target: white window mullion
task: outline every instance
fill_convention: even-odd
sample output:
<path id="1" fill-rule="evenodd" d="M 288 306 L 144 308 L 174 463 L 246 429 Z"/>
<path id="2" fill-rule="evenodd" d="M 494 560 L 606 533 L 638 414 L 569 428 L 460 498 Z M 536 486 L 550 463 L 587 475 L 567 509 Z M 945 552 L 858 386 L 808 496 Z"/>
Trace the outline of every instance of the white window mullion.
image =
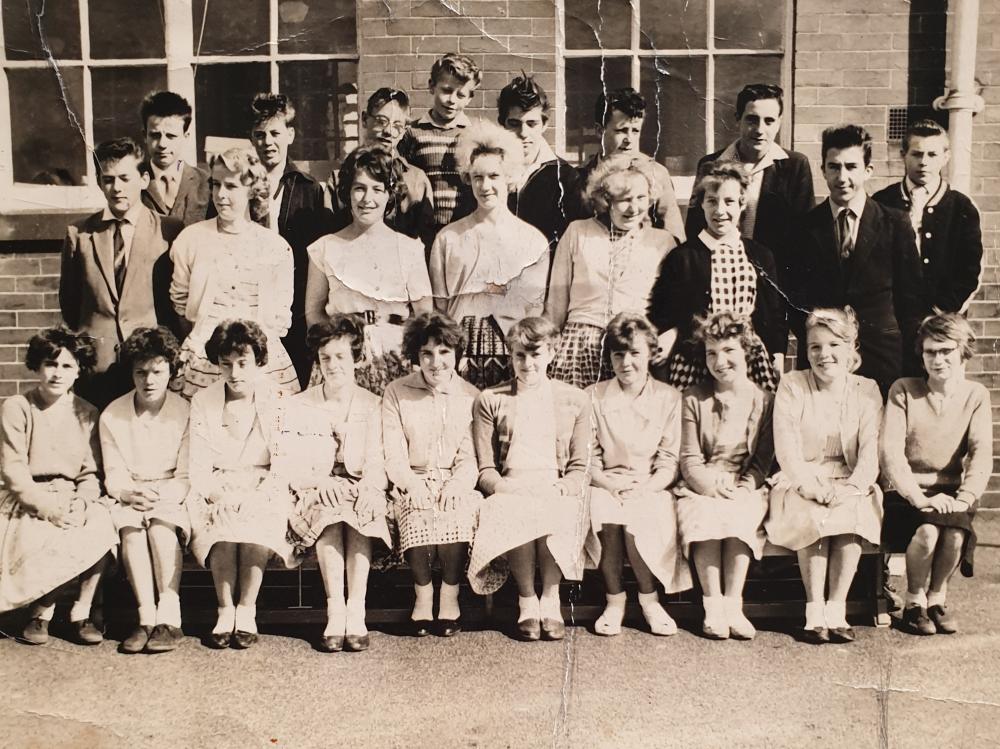
<path id="1" fill-rule="evenodd" d="M 555 0 L 556 23 L 555 34 L 555 61 L 556 83 L 554 95 L 555 137 L 555 150 L 561 155 L 566 155 L 566 123 L 567 115 L 566 104 L 565 61 L 566 57 L 565 20 L 565 0 Z"/>
<path id="2" fill-rule="evenodd" d="M 636 91 L 640 90 L 641 82 L 641 68 L 638 53 L 640 46 L 640 0 L 630 0 L 631 12 L 630 37 L 631 75 L 632 86 Z"/>
<path id="3" fill-rule="evenodd" d="M 89 0 L 79 0 L 79 20 L 81 40 L 81 58 L 83 63 L 82 76 L 82 125 L 84 132 L 85 147 L 87 151 L 86 166 L 86 184 L 90 186 L 98 184 L 96 169 L 91 156 L 94 146 L 92 92 L 90 41 L 89 26 Z"/>
<path id="4" fill-rule="evenodd" d="M 190 131 L 191 135 L 186 140 L 182 155 L 183 160 L 191 165 L 197 163 L 197 127 L 196 92 L 194 74 L 194 25 L 190 0 L 163 0 L 164 40 L 167 70 L 167 85 L 168 89 L 184 97 L 191 105 L 194 111 Z"/>
<path id="5" fill-rule="evenodd" d="M 706 59 L 706 113 L 705 122 L 706 152 L 711 153 L 715 151 L 714 130 L 715 88 L 715 35 L 714 31 L 715 23 L 715 0 L 707 0 L 707 37 L 706 44 L 708 52 Z"/>
<path id="6" fill-rule="evenodd" d="M 279 0 L 270 0 L 269 5 L 269 27 L 268 52 L 270 72 L 270 87 L 272 92 L 276 93 L 280 93 L 280 79 L 278 61 L 279 17 Z"/>
<path id="7" fill-rule="evenodd" d="M 9 194 L 13 186 L 13 150 L 11 132 L 12 125 L 11 118 L 9 85 L 6 70 L 4 66 L 7 61 L 5 47 L 3 43 L 4 35 L 4 29 L 2 13 L 0 13 L 0 186 L 5 194 Z"/>

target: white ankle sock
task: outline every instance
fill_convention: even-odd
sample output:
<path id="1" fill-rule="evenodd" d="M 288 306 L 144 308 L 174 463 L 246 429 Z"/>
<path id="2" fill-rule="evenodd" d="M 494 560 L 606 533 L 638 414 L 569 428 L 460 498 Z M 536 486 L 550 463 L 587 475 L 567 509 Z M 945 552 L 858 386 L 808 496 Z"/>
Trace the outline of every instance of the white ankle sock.
<path id="1" fill-rule="evenodd" d="M 814 601 L 812 602 L 806 602 L 805 609 L 805 629 L 814 629 L 827 626 L 825 615 L 825 601 Z"/>
<path id="2" fill-rule="evenodd" d="M 256 605 L 245 605 L 241 604 L 236 606 L 235 611 L 235 625 L 237 630 L 252 633 L 257 633 L 257 625 L 255 620 L 256 614 Z"/>
<path id="3" fill-rule="evenodd" d="M 541 618 L 540 611 L 540 604 L 539 599 L 535 596 L 518 596 L 519 613 L 518 622 L 525 621 L 531 619 L 539 620 Z"/>
<path id="4" fill-rule="evenodd" d="M 50 623 L 53 618 L 56 607 L 55 603 L 45 605 L 39 604 L 34 605 L 31 610 L 32 617 L 40 619 Z"/>
<path id="5" fill-rule="evenodd" d="M 165 591 L 160 594 L 160 598 L 156 610 L 156 624 L 162 624 L 180 628 L 181 624 L 181 617 L 179 595 L 173 591 Z"/>
<path id="6" fill-rule="evenodd" d="M 926 608 L 928 604 L 926 592 L 922 591 L 915 593 L 907 592 L 905 598 L 905 607 L 915 607 Z"/>
<path id="7" fill-rule="evenodd" d="M 365 622 L 365 602 L 364 598 L 349 597 L 346 604 L 346 634 L 358 636 L 362 636 L 368 634 Z"/>
<path id="8" fill-rule="evenodd" d="M 153 605 L 138 606 L 138 618 L 140 626 L 153 627 L 157 622 L 157 607 Z"/>
<path id="9" fill-rule="evenodd" d="M 539 600 L 540 606 L 541 619 L 553 619 L 561 621 L 563 620 L 561 609 L 561 603 L 557 592 L 553 595 L 542 595 Z"/>
<path id="10" fill-rule="evenodd" d="M 218 608 L 217 618 L 217 622 L 212 631 L 213 634 L 231 634 L 235 629 L 235 612 L 236 610 L 234 606 L 224 606 Z"/>
<path id="11" fill-rule="evenodd" d="M 346 626 L 346 604 L 343 597 L 335 598 L 327 598 L 327 615 L 328 619 L 326 627 L 324 631 L 324 636 L 340 636 L 345 634 Z"/>
<path id="12" fill-rule="evenodd" d="M 660 635 L 669 635 L 676 634 L 677 630 L 676 623 L 663 607 L 660 602 L 658 592 L 648 593 L 638 593 L 638 600 L 644 616 L 653 634 Z"/>
<path id="13" fill-rule="evenodd" d="M 446 620 L 458 620 L 461 615 L 459 604 L 459 585 L 455 584 L 453 585 L 442 582 L 440 594 L 438 618 Z"/>
<path id="14" fill-rule="evenodd" d="M 945 591 L 936 592 L 930 591 L 927 594 L 927 607 L 929 608 L 936 605 L 939 606 L 944 606 L 945 604 L 946 595 Z"/>
<path id="15" fill-rule="evenodd" d="M 848 625 L 846 619 L 846 603 L 843 601 L 827 601 L 824 608 L 824 615 L 827 626 L 831 628 L 846 628 Z"/>
<path id="16" fill-rule="evenodd" d="M 433 583 L 428 583 L 424 585 L 414 584 L 415 599 L 414 607 L 410 618 L 415 621 L 420 620 L 433 620 Z"/>
<path id="17" fill-rule="evenodd" d="M 72 606 L 69 617 L 71 622 L 78 622 L 91 617 L 91 603 L 76 601 Z"/>
<path id="18" fill-rule="evenodd" d="M 626 594 L 624 591 L 617 594 L 606 594 L 606 606 L 603 612 L 595 623 L 595 628 L 600 634 L 611 635 L 615 635 L 621 633 L 621 625 L 625 614 L 626 598 Z"/>

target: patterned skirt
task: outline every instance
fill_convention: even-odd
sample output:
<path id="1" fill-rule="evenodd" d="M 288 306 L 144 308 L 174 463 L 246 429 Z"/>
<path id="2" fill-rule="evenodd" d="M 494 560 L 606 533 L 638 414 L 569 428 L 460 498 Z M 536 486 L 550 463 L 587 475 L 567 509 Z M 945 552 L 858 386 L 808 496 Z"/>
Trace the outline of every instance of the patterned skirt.
<path id="1" fill-rule="evenodd" d="M 884 509 L 884 520 L 882 528 L 882 541 L 893 551 L 906 549 L 920 525 L 929 524 L 941 528 L 949 528 L 962 530 L 965 536 L 959 568 L 963 576 L 972 578 L 974 571 L 974 554 L 977 543 L 977 537 L 974 526 L 976 511 L 974 507 L 967 511 L 948 513 L 942 513 L 917 509 L 896 492 L 887 492 L 885 496 Z M 931 487 L 924 490 L 929 497 L 940 492 L 954 497 L 956 487 Z"/>
<path id="2" fill-rule="evenodd" d="M 654 377 L 682 390 L 709 380 L 711 375 L 705 363 L 704 355 L 699 348 L 689 344 L 676 346 L 665 365 L 653 371 Z M 772 359 L 764 346 L 760 345 L 748 354 L 748 377 L 763 389 L 773 392 L 777 389 L 779 374 L 774 368 Z"/>
<path id="3" fill-rule="evenodd" d="M 493 317 L 479 318 L 467 316 L 462 319 L 461 324 L 467 342 L 461 366 L 464 379 L 482 390 L 510 380 L 512 376 L 510 365 L 510 354 L 503 334 Z"/>
<path id="4" fill-rule="evenodd" d="M 48 490 L 65 495 L 70 503 L 66 527 L 59 527 L 48 521 L 37 518 L 25 512 L 15 495 L 0 488 L 0 613 L 30 604 L 86 571 L 110 552 L 116 553 L 118 538 L 107 507 L 102 501 L 88 501 L 75 496 L 73 482 L 63 479 L 56 479 L 47 483 Z"/>
<path id="5" fill-rule="evenodd" d="M 762 489 L 751 491 L 738 499 L 727 499 L 698 494 L 689 489 L 683 482 L 677 486 L 677 515 L 684 556 L 690 558 L 690 544 L 703 541 L 737 538 L 748 546 L 756 559 L 761 559 L 766 539 L 763 529 L 763 522 L 768 510 L 767 491 Z"/>
<path id="6" fill-rule="evenodd" d="M 599 381 L 610 379 L 614 376 L 603 355 L 604 329 L 594 325 L 570 322 L 564 326 L 553 360 L 548 369 L 549 376 L 580 388 L 585 388 Z"/>
<path id="7" fill-rule="evenodd" d="M 296 558 L 301 559 L 306 555 L 327 528 L 338 523 L 345 523 L 364 536 L 380 540 L 387 549 L 391 549 L 391 538 L 385 512 L 377 513 L 374 518 L 362 518 L 356 510 L 356 500 L 334 504 L 325 503 L 316 488 L 309 488 L 289 492 L 290 500 L 294 503 L 288 521 L 287 540 L 294 548 Z M 377 491 L 381 496 L 373 498 L 384 508 L 385 496 L 383 492 L 359 485 L 355 479 L 343 476 L 329 478 L 332 482 L 340 482 L 345 489 L 352 491 L 357 487 L 361 491 Z"/>
<path id="8" fill-rule="evenodd" d="M 178 374 L 171 383 L 171 389 L 189 399 L 196 393 L 219 380 L 222 370 L 216 365 L 211 363 L 205 355 L 204 342 L 196 343 L 193 335 L 185 339 L 181 347 L 180 358 L 181 365 Z M 267 338 L 268 361 L 264 366 L 265 376 L 269 378 L 276 384 L 279 391 L 284 394 L 294 394 L 300 392 L 300 387 L 295 369 L 286 350 L 278 337 L 268 333 Z"/>
<path id="9" fill-rule="evenodd" d="M 398 550 L 400 554 L 412 548 L 457 543 L 468 543 L 472 541 L 483 495 L 473 489 L 460 497 L 454 509 L 444 510 L 438 508 L 437 500 L 443 483 L 436 479 L 425 478 L 434 504 L 431 509 L 419 509 L 412 506 L 408 495 L 395 489 L 391 491 L 392 503 L 391 511 L 398 536 Z"/>
<path id="10" fill-rule="evenodd" d="M 145 511 L 141 511 L 117 502 L 111 506 L 110 513 L 116 529 L 119 533 L 124 529 L 132 528 L 139 529 L 148 529 L 152 521 L 158 521 L 174 527 L 179 535 L 182 546 L 187 544 L 191 534 L 189 514 L 182 502 L 166 500 L 158 500 L 152 509 Z M 143 486 L 156 489 L 159 485 L 171 480 L 152 480 L 141 482 Z"/>

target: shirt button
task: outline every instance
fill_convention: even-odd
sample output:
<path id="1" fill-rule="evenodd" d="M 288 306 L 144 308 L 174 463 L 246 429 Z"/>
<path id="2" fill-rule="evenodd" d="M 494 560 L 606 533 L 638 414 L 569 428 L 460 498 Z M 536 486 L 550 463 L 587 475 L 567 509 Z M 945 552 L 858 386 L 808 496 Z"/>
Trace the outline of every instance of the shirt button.
<path id="1" fill-rule="evenodd" d="M 924 237 L 929 239 L 930 238 L 932 237 L 932 233 L 930 232 L 926 232 L 924 235 Z"/>
<path id="2" fill-rule="evenodd" d="M 934 208 L 932 207 L 928 207 L 927 210 L 928 213 L 932 213 L 934 212 Z"/>
<path id="3" fill-rule="evenodd" d="M 923 261 L 924 264 L 929 264 L 929 258 L 924 258 Z"/>

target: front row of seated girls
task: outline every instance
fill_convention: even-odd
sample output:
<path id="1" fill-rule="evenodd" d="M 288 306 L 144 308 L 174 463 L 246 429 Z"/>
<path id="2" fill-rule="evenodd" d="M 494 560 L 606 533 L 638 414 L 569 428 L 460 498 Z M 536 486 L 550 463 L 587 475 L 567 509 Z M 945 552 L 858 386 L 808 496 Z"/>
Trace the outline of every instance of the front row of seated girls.
<path id="1" fill-rule="evenodd" d="M 56 327 L 31 340 L 25 363 L 40 374 L 37 388 L 6 400 L 0 414 L 3 491 L 0 495 L 0 612 L 30 606 L 23 641 L 44 644 L 60 587 L 74 581 L 80 590 L 70 612 L 73 638 L 86 645 L 102 642 L 90 610 L 102 571 L 119 547 L 138 605 L 138 625 L 120 647 L 126 653 L 174 650 L 182 640 L 178 589 L 183 546 L 212 571 L 219 607 L 209 646 L 246 648 L 258 641 L 255 604 L 269 558 L 293 568 L 315 546 L 327 598 L 328 621 L 317 646 L 323 651 L 366 650 L 365 599 L 372 559 L 394 548 L 405 555 L 414 579 L 413 636 L 452 636 L 462 629 L 458 590 L 466 558 L 471 588 L 481 594 L 497 590 L 512 572 L 518 593 L 517 637 L 559 640 L 566 633 L 559 592 L 560 580 L 581 580 L 585 566 L 601 568 L 608 604 L 594 626 L 598 635 L 618 635 L 625 613 L 622 564 L 627 555 L 638 582 L 640 608 L 651 633 L 671 636 L 678 628 L 659 601 L 658 586 L 670 594 L 693 587 L 692 566 L 704 600 L 703 634 L 712 639 L 752 639 L 756 631 L 743 612 L 742 593 L 751 559 L 761 559 L 767 541 L 797 553 L 807 600 L 802 638 L 809 643 L 850 642 L 856 637 L 846 618 L 846 598 L 864 548 L 883 542 L 906 551 L 908 592 L 901 626 L 915 634 L 954 633 L 959 624 L 946 603 L 947 584 L 957 569 L 970 577 L 976 538 L 972 520 L 993 465 L 989 392 L 964 376 L 975 338 L 961 315 L 940 312 L 922 321 L 916 340 L 928 376 L 896 381 L 884 410 L 876 384 L 852 373 L 858 366 L 858 322 L 850 309 L 815 309 L 806 323 L 809 369 L 784 375 L 774 397 L 751 380 L 747 370 L 762 346 L 748 318 L 721 310 L 701 320 L 694 331 L 711 378 L 682 394 L 648 375 L 656 331 L 640 314 L 619 314 L 606 329 L 606 366 L 615 376 L 582 392 L 545 374 L 558 348 L 558 330 L 544 318 L 526 318 L 510 326 L 507 337 L 514 379 L 481 394 L 458 375 L 466 343 L 460 326 L 440 313 L 421 314 L 407 324 L 402 347 L 415 369 L 389 385 L 382 399 L 357 385 L 354 374 L 365 347 L 361 320 L 337 314 L 310 329 L 309 341 L 324 382 L 280 401 L 266 376 L 267 336 L 253 321 L 221 322 L 204 347 L 223 375 L 187 403 L 167 389 L 178 367 L 179 345 L 165 329 L 138 329 L 122 347 L 137 389 L 111 404 L 101 417 L 70 388 L 95 362 L 90 340 Z M 436 614 L 431 570 L 435 560 L 443 572 Z"/>

